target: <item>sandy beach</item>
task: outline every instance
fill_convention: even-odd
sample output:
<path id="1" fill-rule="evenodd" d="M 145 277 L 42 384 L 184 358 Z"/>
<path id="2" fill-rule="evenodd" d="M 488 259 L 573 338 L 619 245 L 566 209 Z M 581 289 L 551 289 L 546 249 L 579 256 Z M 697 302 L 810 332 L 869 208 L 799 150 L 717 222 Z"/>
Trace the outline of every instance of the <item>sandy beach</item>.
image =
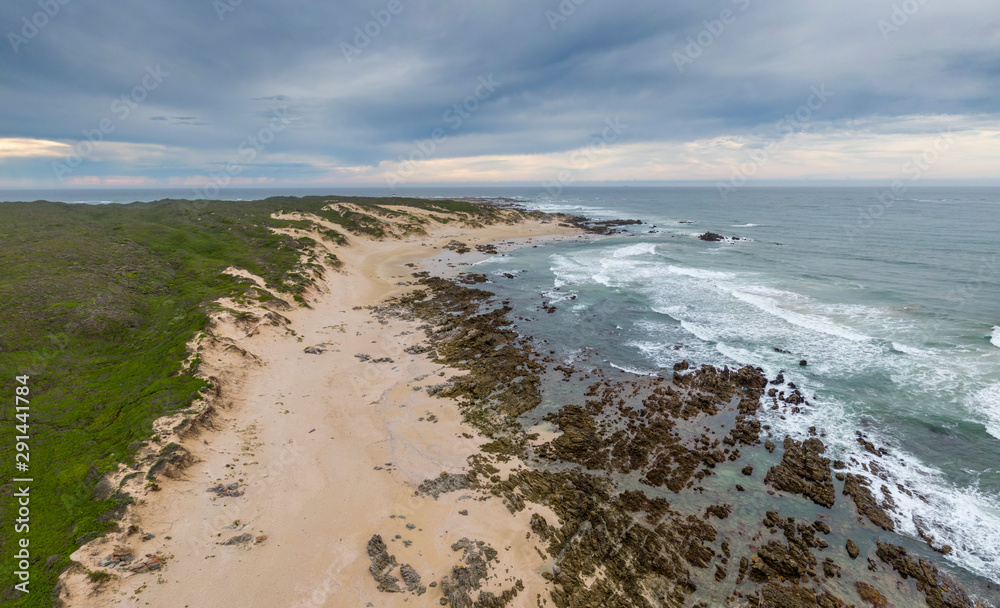
<path id="1" fill-rule="evenodd" d="M 118 532 L 85 545 L 72 556 L 81 565 L 64 574 L 62 599 L 72 607 L 118 606 L 199 607 L 439 606 L 441 586 L 429 587 L 424 595 L 380 592 L 368 569 L 371 563 L 365 546 L 378 533 L 400 564 L 412 565 L 426 586 L 449 575 L 459 555 L 450 547 L 462 538 L 484 541 L 500 553 L 486 590 L 503 591 L 521 580 L 524 588 L 510 606 L 535 606 L 549 583 L 539 575 L 546 561 L 525 534 L 532 514 L 538 512 L 551 521 L 556 517 L 535 504 L 513 516 L 501 501 L 467 489 L 436 497 L 414 495 L 419 483 L 467 468 L 467 459 L 483 441 L 472 427 L 463 424 L 454 401 L 430 396 L 425 389 L 457 373 L 404 350 L 421 342 L 424 336 L 417 323 L 395 319 L 377 320 L 366 307 L 406 290 L 413 270 L 433 269 L 458 272 L 485 254 L 460 255 L 440 249 L 454 238 L 470 245 L 507 242 L 510 248 L 553 238 L 579 238 L 575 229 L 535 221 L 478 228 L 438 225 L 425 236 L 378 241 L 352 237 L 348 246 L 329 247 L 344 264 L 339 271 L 329 270 L 307 298 L 309 306 L 279 311 L 290 322 L 273 325 L 262 313 L 225 302 L 230 308 L 255 314 L 241 319 L 226 311 L 214 316 L 210 333 L 191 343 L 201 359 L 199 374 L 212 378 L 217 390 L 205 399 L 210 409 L 193 428 L 174 431 L 181 415 L 157 421 L 158 438 L 145 449 L 154 454 L 173 441 L 188 452 L 174 477 L 158 476 L 156 490 L 140 475 L 126 481 L 124 488 L 136 498 Z M 99 560 L 120 545 L 134 550 L 137 561 L 161 551 L 167 563 L 160 571 L 132 575 L 116 570 L 117 577 L 95 590 L 84 570 L 100 570 Z M 233 484 L 243 496 L 221 496 L 208 489 Z M 255 540 L 230 546 L 222 542 L 249 533 Z M 131 471 L 123 465 L 114 483 Z M 322 353 L 305 353 L 313 345 Z"/>

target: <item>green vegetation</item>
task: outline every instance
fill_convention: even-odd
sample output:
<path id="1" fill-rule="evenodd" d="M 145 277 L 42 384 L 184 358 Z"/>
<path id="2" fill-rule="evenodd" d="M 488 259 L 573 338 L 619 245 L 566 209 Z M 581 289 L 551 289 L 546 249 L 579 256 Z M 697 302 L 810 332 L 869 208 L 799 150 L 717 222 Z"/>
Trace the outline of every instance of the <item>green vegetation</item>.
<path id="1" fill-rule="evenodd" d="M 59 573 L 71 564 L 68 556 L 83 543 L 117 526 L 115 521 L 133 498 L 119 490 L 112 493 L 97 484 L 103 474 L 133 460 L 135 453 L 151 436 L 153 419 L 187 409 L 208 384 L 196 376 L 197 359 L 185 369 L 186 344 L 206 327 L 211 302 L 224 295 L 263 303 L 276 298 L 301 301 L 322 256 L 336 269 L 337 257 L 313 249 L 317 242 L 296 230 L 322 233 L 324 240 L 342 244 L 351 234 L 384 238 L 422 231 L 426 223 L 450 218 L 476 224 L 507 220 L 498 210 L 462 202 L 342 197 L 276 197 L 261 201 L 243 202 L 166 200 L 125 205 L 72 205 L 43 201 L 0 204 L 0 382 L 8 400 L 0 436 L 3 476 L 0 539 L 0 605 L 47 607 Z M 30 498 L 30 530 L 26 535 L 13 533 L 16 505 L 12 499 L 16 440 L 14 409 L 15 376 L 28 375 L 30 471 L 18 475 L 33 477 Z M 15 542 L 24 536 L 30 540 L 31 582 L 29 595 L 13 591 Z M 267 290 L 221 271 L 232 265 L 263 277 Z M 306 219 L 272 219 L 278 211 L 316 215 L 341 230 Z M 387 209 L 385 204 L 441 213 L 441 219 Z M 168 459 L 178 447 L 166 445 L 157 458 Z M 332 202 L 348 203 L 333 209 L 325 209 Z M 286 235 L 274 228 L 294 231 Z"/>
<path id="2" fill-rule="evenodd" d="M 110 580 L 113 576 L 109 573 L 105 571 L 88 571 L 87 575 L 90 582 L 96 585 L 100 585 Z"/>

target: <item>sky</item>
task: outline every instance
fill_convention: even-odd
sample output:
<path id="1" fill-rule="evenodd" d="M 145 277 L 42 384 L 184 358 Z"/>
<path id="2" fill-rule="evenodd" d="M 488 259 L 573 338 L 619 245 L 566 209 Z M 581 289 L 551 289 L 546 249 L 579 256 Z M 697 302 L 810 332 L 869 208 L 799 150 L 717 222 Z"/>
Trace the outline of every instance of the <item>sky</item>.
<path id="1" fill-rule="evenodd" d="M 82 0 L 6 0 L 0 14 L 0 188 L 195 187 L 210 193 L 226 187 L 369 186 L 494 183 L 544 184 L 641 183 L 699 180 L 736 187 L 757 181 L 836 180 L 1000 182 L 1000 13 L 994 0 L 841 0 L 837 2 L 757 0 L 676 1 L 626 0 L 494 0 L 466 1 L 382 0 L 353 2 L 221 0 L 98 3 Z"/>

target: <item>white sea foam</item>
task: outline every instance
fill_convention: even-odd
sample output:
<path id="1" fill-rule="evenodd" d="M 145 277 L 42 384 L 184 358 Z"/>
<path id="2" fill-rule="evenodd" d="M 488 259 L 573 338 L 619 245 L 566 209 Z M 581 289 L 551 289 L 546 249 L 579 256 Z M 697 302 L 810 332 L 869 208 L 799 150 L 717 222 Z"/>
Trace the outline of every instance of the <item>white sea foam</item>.
<path id="1" fill-rule="evenodd" d="M 893 349 L 901 353 L 916 356 L 928 356 L 937 354 L 932 351 L 910 346 L 893 341 L 892 346 Z"/>
<path id="2" fill-rule="evenodd" d="M 869 336 L 863 335 L 848 328 L 834 323 L 817 315 L 805 314 L 782 308 L 771 299 L 739 291 L 734 289 L 731 294 L 736 298 L 760 309 L 772 315 L 777 316 L 792 324 L 806 329 L 839 337 L 855 342 L 860 342 L 870 340 Z"/>
<path id="3" fill-rule="evenodd" d="M 915 492 L 914 496 L 890 489 L 897 506 L 897 531 L 919 539 L 918 524 L 935 537 L 937 543 L 953 546 L 953 552 L 947 558 L 994 581 L 1000 576 L 1000 548 L 995 541 L 1000 535 L 1000 511 L 997 507 L 999 497 L 986 494 L 974 487 L 956 487 L 936 468 L 923 465 L 919 460 L 907 454 L 895 453 L 879 460 L 879 464 L 886 472 L 890 480 L 900 482 Z M 875 487 L 881 487 L 884 482 L 868 474 Z M 861 470 L 855 469 L 854 474 L 863 474 Z M 924 496 L 926 503 L 917 496 Z"/>
<path id="4" fill-rule="evenodd" d="M 495 270 L 491 271 L 491 275 L 499 277 L 503 276 L 505 274 L 510 274 L 514 276 L 517 276 L 527 271 L 524 269 L 509 269 L 502 268 Z M 496 260 L 492 258 L 486 261 Z"/>
<path id="5" fill-rule="evenodd" d="M 613 362 L 609 362 L 610 366 L 623 371 L 637 375 L 648 376 L 652 376 L 654 377 L 658 375 L 656 372 L 647 371 L 625 365 L 619 365 Z"/>
<path id="6" fill-rule="evenodd" d="M 681 267 L 669 264 L 666 268 L 667 271 L 673 274 L 686 276 L 701 279 L 723 281 L 733 280 L 736 276 L 734 273 L 715 271 L 686 267 Z"/>
<path id="7" fill-rule="evenodd" d="M 967 400 L 968 407 L 982 416 L 985 425 L 988 433 L 995 438 L 1000 439 L 1000 383 L 987 386 L 978 391 Z"/>
<path id="8" fill-rule="evenodd" d="M 579 293 L 573 290 L 565 291 L 553 289 L 542 293 L 543 296 L 548 299 L 550 304 L 572 300 Z"/>
<path id="9" fill-rule="evenodd" d="M 715 336 L 713 332 L 707 327 L 694 323 L 682 319 L 679 325 L 687 331 L 698 338 L 705 341 L 710 342 L 714 341 Z"/>
<path id="10" fill-rule="evenodd" d="M 760 224 L 748 223 L 747 224 L 733 225 L 731 226 L 734 227 L 738 227 L 736 228 L 745 227 L 743 228 L 750 227 L 758 227 L 759 225 Z"/>
<path id="11" fill-rule="evenodd" d="M 555 276 L 554 286 L 561 287 L 567 284 L 572 284 L 585 283 L 589 281 L 592 270 L 567 256 L 558 254 L 555 254 L 549 257 L 550 266 L 550 270 Z"/>
<path id="12" fill-rule="evenodd" d="M 747 365 L 753 363 L 757 358 L 754 353 L 744 349 L 728 345 L 720 341 L 716 346 L 716 349 L 724 356 L 736 362 L 741 365 Z"/>
<path id="13" fill-rule="evenodd" d="M 896 523 L 898 533 L 920 539 L 917 523 L 936 539 L 935 545 L 951 545 L 954 551 L 946 557 L 957 564 L 992 580 L 1000 580 L 1000 548 L 995 541 L 1000 537 L 1000 497 L 982 492 L 977 487 L 955 487 L 938 468 L 925 464 L 912 455 L 897 449 L 890 449 L 890 454 L 876 461 L 889 480 L 889 484 L 851 460 L 850 455 L 865 463 L 873 457 L 858 450 L 853 429 L 862 428 L 861 422 L 848 412 L 853 409 L 831 397 L 812 398 L 815 381 L 797 378 L 795 372 L 786 372 L 786 380 L 793 380 L 810 398 L 812 408 L 804 408 L 800 415 L 783 419 L 779 412 L 763 409 L 761 415 L 769 426 L 772 440 L 789 435 L 798 440 L 808 438 L 808 426 L 815 426 L 828 434 L 822 439 L 828 448 L 825 456 L 847 460 L 849 472 L 868 479 L 874 488 L 884 488 L 891 493 L 897 509 L 890 513 Z M 894 439 L 867 428 L 868 439 L 880 446 L 890 445 Z M 896 490 L 896 482 L 913 492 L 912 496 Z M 1000 385 L 996 385 L 997 397 L 1000 397 Z"/>
<path id="14" fill-rule="evenodd" d="M 612 252 L 612 256 L 615 258 L 621 258 L 654 253 L 658 244 L 648 242 L 625 246 L 617 249 Z"/>
<path id="15" fill-rule="evenodd" d="M 995 326 L 992 333 L 991 342 L 996 347 L 1000 348 L 1000 326 Z"/>

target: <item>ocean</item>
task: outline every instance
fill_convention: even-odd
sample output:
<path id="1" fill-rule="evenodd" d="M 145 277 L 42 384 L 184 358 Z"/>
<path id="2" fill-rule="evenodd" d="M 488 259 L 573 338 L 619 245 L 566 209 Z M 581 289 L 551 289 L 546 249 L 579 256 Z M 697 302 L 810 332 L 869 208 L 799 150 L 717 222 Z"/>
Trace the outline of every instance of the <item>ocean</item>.
<path id="1" fill-rule="evenodd" d="M 1000 188 L 910 188 L 898 199 L 887 198 L 879 188 L 742 188 L 722 198 L 715 188 L 567 188 L 554 197 L 542 188 L 406 188 L 399 195 L 433 197 L 514 197 L 531 209 L 578 214 L 599 219 L 632 218 L 644 221 L 611 238 L 551 243 L 522 249 L 477 263 L 475 270 L 491 277 L 494 289 L 525 319 L 519 326 L 568 360 L 582 352 L 596 352 L 609 365 L 638 373 L 657 373 L 683 359 L 700 364 L 761 366 L 770 378 L 781 372 L 806 394 L 812 406 L 787 417 L 763 407 L 761 416 L 776 437 L 805 438 L 813 425 L 824 434 L 828 457 L 845 460 L 850 471 L 884 484 L 862 466 L 856 431 L 890 451 L 884 460 L 899 533 L 918 539 L 918 526 L 955 550 L 941 559 L 983 581 L 1000 582 Z M 29 197 L 96 203 L 192 196 L 183 190 L 143 191 L 54 191 Z M 232 190 L 225 197 L 251 200 L 277 194 L 387 195 L 386 189 Z M 728 238 L 705 243 L 696 237 L 710 230 Z M 0 199 L 30 198 L 20 192 L 0 191 Z M 550 314 L 539 308 L 543 301 L 557 308 Z"/>
<path id="2" fill-rule="evenodd" d="M 770 378 L 782 371 L 812 402 L 801 414 L 786 416 L 762 407 L 762 422 L 770 425 L 777 444 L 786 435 L 802 440 L 814 425 L 824 436 L 828 457 L 847 461 L 849 470 L 888 487 L 897 506 L 897 532 L 919 539 L 918 526 L 955 551 L 944 559 L 973 575 L 1000 584 L 1000 189 L 915 189 L 881 210 L 871 189 L 744 189 L 723 201 L 714 189 L 624 189 L 573 190 L 558 197 L 531 197 L 528 207 L 605 219 L 636 218 L 646 223 L 626 229 L 628 234 L 585 243 L 568 242 L 523 249 L 478 265 L 492 278 L 519 271 L 518 281 L 495 280 L 498 293 L 529 319 L 522 328 L 568 356 L 595 348 L 608 365 L 639 373 L 657 373 L 683 359 L 700 364 L 761 366 Z M 863 467 L 856 431 L 890 452 L 885 461 L 888 485 Z M 696 237 L 709 230 L 731 238 L 707 243 Z M 556 306 L 556 314 L 538 313 L 539 299 Z"/>

